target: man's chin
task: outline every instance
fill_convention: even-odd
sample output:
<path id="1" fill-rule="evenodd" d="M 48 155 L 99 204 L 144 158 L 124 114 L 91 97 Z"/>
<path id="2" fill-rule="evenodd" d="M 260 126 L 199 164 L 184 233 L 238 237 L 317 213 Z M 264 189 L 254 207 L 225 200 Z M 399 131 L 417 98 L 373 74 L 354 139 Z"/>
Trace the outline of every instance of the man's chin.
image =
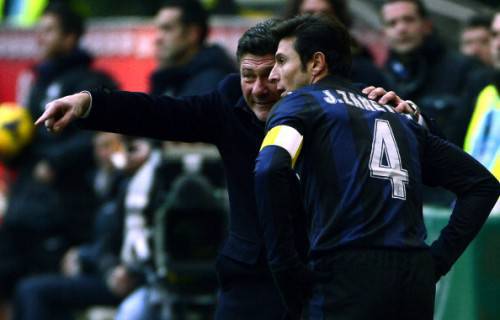
<path id="1" fill-rule="evenodd" d="M 273 104 L 274 103 L 269 103 L 263 104 L 257 103 L 253 106 L 255 106 L 255 108 L 261 112 L 266 112 L 270 110 L 272 108 Z"/>

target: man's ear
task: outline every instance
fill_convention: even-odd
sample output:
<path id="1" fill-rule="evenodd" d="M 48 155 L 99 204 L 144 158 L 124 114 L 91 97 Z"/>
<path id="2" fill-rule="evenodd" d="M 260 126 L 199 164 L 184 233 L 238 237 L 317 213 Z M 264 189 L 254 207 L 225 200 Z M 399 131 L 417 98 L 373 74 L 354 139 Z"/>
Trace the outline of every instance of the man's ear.
<path id="1" fill-rule="evenodd" d="M 63 38 L 62 41 L 62 45 L 66 53 L 67 52 L 71 52 L 74 48 L 78 47 L 79 39 L 79 38 L 76 34 L 72 33 L 66 33 Z"/>
<path id="2" fill-rule="evenodd" d="M 201 32 L 202 32 L 200 27 L 195 25 L 189 25 L 185 26 L 185 35 L 189 40 L 190 43 L 195 44 L 197 45 L 199 42 L 200 37 L 201 39 Z"/>
<path id="3" fill-rule="evenodd" d="M 431 20 L 429 19 L 425 19 L 423 23 L 423 31 L 425 35 L 431 34 L 433 29 L 433 24 Z"/>
<path id="4" fill-rule="evenodd" d="M 326 57 L 325 56 L 323 52 L 316 52 L 313 54 L 312 61 L 312 66 L 311 73 L 313 77 L 316 77 L 322 75 L 327 69 Z"/>

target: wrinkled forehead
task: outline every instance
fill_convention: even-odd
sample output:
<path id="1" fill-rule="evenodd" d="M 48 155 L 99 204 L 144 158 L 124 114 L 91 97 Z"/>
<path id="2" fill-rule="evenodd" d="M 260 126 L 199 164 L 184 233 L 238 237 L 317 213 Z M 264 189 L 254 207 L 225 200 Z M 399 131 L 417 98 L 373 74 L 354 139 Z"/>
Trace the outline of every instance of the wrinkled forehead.
<path id="1" fill-rule="evenodd" d="M 251 54 L 246 54 L 241 57 L 240 62 L 240 71 L 246 71 L 261 72 L 270 69 L 274 66 L 275 59 L 273 54 L 268 54 L 260 56 Z"/>

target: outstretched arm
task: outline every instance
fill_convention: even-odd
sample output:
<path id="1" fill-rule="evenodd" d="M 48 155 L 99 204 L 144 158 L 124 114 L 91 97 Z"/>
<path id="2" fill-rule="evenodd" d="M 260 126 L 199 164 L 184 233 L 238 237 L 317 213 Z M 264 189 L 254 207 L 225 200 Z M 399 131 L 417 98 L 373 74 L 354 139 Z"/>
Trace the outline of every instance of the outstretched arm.
<path id="1" fill-rule="evenodd" d="M 226 126 L 231 109 L 241 97 L 238 75 L 230 75 L 220 82 L 217 89 L 208 94 L 176 98 L 165 95 L 158 96 L 137 92 L 98 90 L 90 90 L 90 94 L 82 93 L 65 97 L 54 101 L 48 104 L 45 113 L 36 121 L 38 125 L 45 124 L 49 130 L 57 132 L 61 131 L 70 123 L 76 120 L 79 127 L 84 129 L 113 132 L 128 135 L 146 137 L 156 139 L 189 142 L 199 142 L 216 143 L 221 136 L 220 128 Z"/>
<path id="2" fill-rule="evenodd" d="M 434 186 L 441 186 L 453 192 L 458 196 L 448 224 L 442 230 L 437 240 L 432 243 L 431 252 L 434 258 L 436 269 L 436 280 L 447 273 L 451 267 L 464 251 L 480 230 L 500 195 L 500 185 L 493 175 L 477 161 L 454 145 L 432 135 L 428 135 L 424 154 L 422 155 L 423 163 L 424 183 Z"/>
<path id="3" fill-rule="evenodd" d="M 45 112 L 36 120 L 35 125 L 39 125 L 44 124 L 49 131 L 56 133 L 63 130 L 71 123 L 77 119 L 82 118 L 89 110 L 92 99 L 89 92 L 83 92 L 71 95 L 60 98 L 51 102 L 46 105 Z"/>
<path id="4" fill-rule="evenodd" d="M 292 159 L 290 151 L 297 153 L 300 142 L 294 139 L 301 139 L 300 134 L 291 127 L 277 126 L 270 130 L 264 141 L 262 148 L 257 159 L 255 171 L 255 186 L 259 220 L 262 227 L 264 240 L 266 245 L 268 262 L 278 289 L 292 319 L 299 319 L 302 307 L 310 296 L 311 284 L 310 273 L 302 262 L 295 246 L 295 238 L 291 214 L 294 202 L 291 190 L 292 180 Z M 290 140 L 288 146 L 279 143 L 283 138 Z M 290 150 L 284 148 L 290 146 Z"/>

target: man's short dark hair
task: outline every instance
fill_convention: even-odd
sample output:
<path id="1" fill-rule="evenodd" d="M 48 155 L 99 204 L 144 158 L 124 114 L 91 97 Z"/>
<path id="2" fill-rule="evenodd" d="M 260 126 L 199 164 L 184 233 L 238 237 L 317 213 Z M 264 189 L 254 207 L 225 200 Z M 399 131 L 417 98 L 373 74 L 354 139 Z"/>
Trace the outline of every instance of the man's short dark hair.
<path id="1" fill-rule="evenodd" d="M 474 28 L 484 28 L 488 30 L 489 30 L 491 29 L 491 25 L 493 18 L 491 15 L 477 14 L 468 18 L 464 23 L 462 27 L 462 30 Z"/>
<path id="2" fill-rule="evenodd" d="M 181 15 L 180 20 L 183 26 L 195 26 L 200 29 L 200 33 L 199 44 L 203 44 L 208 36 L 208 29 L 209 31 L 208 22 L 209 16 L 208 12 L 198 0 L 166 0 L 162 2 L 161 9 L 170 8 L 177 8 L 181 11 Z"/>
<path id="3" fill-rule="evenodd" d="M 52 15 L 56 16 L 59 22 L 62 32 L 66 34 L 75 34 L 78 40 L 82 36 L 85 30 L 83 18 L 67 4 L 61 1 L 54 1 L 49 4 L 43 11 L 43 15 Z"/>
<path id="4" fill-rule="evenodd" d="M 428 17 L 428 11 L 426 7 L 423 2 L 424 1 L 418 0 L 384 0 L 381 7 L 385 6 L 383 5 L 399 2 L 407 2 L 411 3 L 415 5 L 417 9 L 417 13 L 418 13 L 420 17 L 424 18 L 424 19 Z"/>
<path id="5" fill-rule="evenodd" d="M 278 41 L 284 38 L 295 37 L 294 48 L 297 52 L 304 68 L 316 52 L 322 52 L 325 56 L 329 73 L 341 75 L 347 78 L 350 74 L 352 59 L 350 47 L 351 41 L 349 33 L 343 24 L 339 22 L 336 18 L 330 15 L 318 15 L 302 15 L 282 22 L 272 29 L 273 34 Z"/>
<path id="6" fill-rule="evenodd" d="M 349 9 L 348 5 L 347 0 L 324 0 L 330 7 L 332 11 L 331 13 L 341 22 L 349 29 L 352 25 L 352 18 Z M 291 18 L 299 14 L 300 8 L 302 4 L 305 0 L 291 0 L 285 13 L 285 18 Z"/>
<path id="7" fill-rule="evenodd" d="M 251 54 L 259 56 L 262 56 L 270 54 L 274 56 L 277 48 L 278 42 L 272 34 L 271 29 L 277 25 L 281 20 L 277 19 L 268 19 L 268 20 L 261 22 L 250 28 L 239 38 L 237 49 L 237 58 L 240 62 L 241 57 L 246 54 Z"/>

